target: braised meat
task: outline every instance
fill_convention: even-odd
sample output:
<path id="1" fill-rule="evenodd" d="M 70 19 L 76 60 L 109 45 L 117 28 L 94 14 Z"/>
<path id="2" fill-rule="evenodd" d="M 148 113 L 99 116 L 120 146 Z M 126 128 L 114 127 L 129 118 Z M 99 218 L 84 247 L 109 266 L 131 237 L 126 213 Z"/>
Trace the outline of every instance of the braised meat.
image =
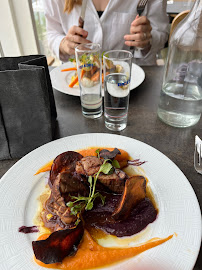
<path id="1" fill-rule="evenodd" d="M 73 223 L 78 218 L 70 214 L 70 209 L 66 206 L 66 202 L 67 202 L 66 196 L 73 195 L 78 195 L 79 194 L 83 196 L 87 196 L 89 192 L 88 187 L 82 182 L 80 177 L 77 174 L 69 172 L 64 172 L 59 174 L 55 180 L 52 188 L 50 197 L 47 202 L 46 204 L 46 208 L 51 214 L 59 216 L 59 217 L 64 224 L 64 225 Z"/>
<path id="2" fill-rule="evenodd" d="M 88 176 L 93 175 L 99 171 L 101 164 L 102 166 L 102 161 L 98 158 L 94 156 L 86 156 L 88 157 L 83 157 L 81 160 L 76 163 L 76 172 L 80 174 Z"/>
<path id="3" fill-rule="evenodd" d="M 128 177 L 125 172 L 122 171 L 118 169 L 117 168 L 114 172 L 114 173 L 108 175 L 102 174 L 99 175 L 98 179 L 100 183 L 101 183 L 112 191 L 116 193 L 121 194 L 123 192 L 125 184 L 125 181 Z"/>
<path id="4" fill-rule="evenodd" d="M 64 171 L 73 172 L 75 171 L 76 162 L 82 159 L 83 156 L 80 154 L 76 152 L 72 151 L 67 151 L 57 156 L 54 160 L 51 168 L 50 175 L 50 179 L 49 179 L 52 185 L 53 185 L 54 182 L 56 178 L 59 173 Z"/>
<path id="5" fill-rule="evenodd" d="M 110 191 L 117 193 L 122 193 L 124 189 L 125 181 L 128 177 L 127 177 L 126 173 L 118 169 L 116 169 L 113 174 L 106 175 L 102 173 L 98 176 L 98 181 L 105 187 Z M 76 165 L 76 172 L 79 174 L 87 176 L 91 176 L 98 172 L 102 164 L 102 160 L 96 157 L 92 156 L 87 156 L 78 161 Z"/>

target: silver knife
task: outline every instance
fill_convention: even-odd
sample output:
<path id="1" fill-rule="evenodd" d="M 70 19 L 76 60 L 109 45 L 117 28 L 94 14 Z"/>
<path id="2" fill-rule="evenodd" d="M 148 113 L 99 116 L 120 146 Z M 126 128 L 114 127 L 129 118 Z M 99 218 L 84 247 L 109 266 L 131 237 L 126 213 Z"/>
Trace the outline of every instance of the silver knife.
<path id="1" fill-rule="evenodd" d="M 85 14 L 87 4 L 87 0 L 82 0 L 81 15 L 80 13 L 79 22 L 79 27 L 83 28 L 84 24 Z"/>

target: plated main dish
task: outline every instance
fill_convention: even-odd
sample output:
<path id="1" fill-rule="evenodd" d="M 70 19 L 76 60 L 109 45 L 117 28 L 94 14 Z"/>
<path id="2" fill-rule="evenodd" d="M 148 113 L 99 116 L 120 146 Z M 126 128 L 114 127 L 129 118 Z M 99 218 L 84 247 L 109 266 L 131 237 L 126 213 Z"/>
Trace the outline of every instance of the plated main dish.
<path id="1" fill-rule="evenodd" d="M 148 224 L 155 222 L 158 215 L 158 209 L 146 177 L 135 172 L 134 167 L 143 165 L 145 162 L 138 159 L 133 160 L 126 151 L 119 149 L 93 147 L 81 150 L 76 152 L 72 151 L 68 151 L 59 155 L 51 162 L 39 170 L 38 173 L 50 170 L 49 178 L 47 187 L 40 196 L 40 206 L 37 216 L 37 225 L 41 234 L 38 239 L 32 243 L 36 263 L 42 266 L 51 268 L 75 270 L 80 269 L 86 269 L 105 266 L 134 256 L 140 253 L 163 243 L 171 239 L 173 235 L 163 239 L 153 239 L 136 247 L 120 248 L 111 247 L 107 248 L 98 244 L 99 238 L 106 238 L 111 235 L 118 239 L 123 239 L 131 237 L 146 228 Z"/>

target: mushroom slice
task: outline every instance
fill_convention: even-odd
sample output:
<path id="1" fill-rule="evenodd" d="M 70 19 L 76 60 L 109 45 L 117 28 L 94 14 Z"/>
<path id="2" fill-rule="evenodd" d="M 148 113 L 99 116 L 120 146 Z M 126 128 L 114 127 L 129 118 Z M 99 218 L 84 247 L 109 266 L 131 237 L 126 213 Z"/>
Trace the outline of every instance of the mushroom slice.
<path id="1" fill-rule="evenodd" d="M 106 149 L 101 150 L 99 154 L 101 155 L 99 156 L 105 159 L 114 159 L 117 155 L 118 153 L 120 156 L 121 152 L 120 153 L 119 149 L 116 148 L 115 147 L 113 151 L 110 151 Z"/>
<path id="2" fill-rule="evenodd" d="M 112 215 L 114 219 L 118 220 L 122 220 L 127 218 L 130 214 L 133 208 L 142 200 L 146 197 L 146 180 L 143 176 L 135 175 L 137 176 L 133 176 L 126 180 L 125 185 L 125 186 L 121 199 L 118 206 L 114 211 Z"/>

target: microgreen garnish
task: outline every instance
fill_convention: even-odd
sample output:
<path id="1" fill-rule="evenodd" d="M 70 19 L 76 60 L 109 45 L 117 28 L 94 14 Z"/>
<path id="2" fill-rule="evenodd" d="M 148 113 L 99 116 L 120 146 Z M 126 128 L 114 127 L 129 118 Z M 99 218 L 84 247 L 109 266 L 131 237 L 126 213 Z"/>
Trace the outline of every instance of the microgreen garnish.
<path id="1" fill-rule="evenodd" d="M 100 173 L 109 174 L 111 170 L 113 168 L 112 164 L 107 161 L 111 161 L 108 159 L 106 159 L 100 167 L 99 171 L 95 174 L 93 176 L 89 176 L 88 179 L 90 191 L 88 197 L 84 197 L 79 195 L 78 197 L 74 196 L 71 196 L 71 198 L 75 201 L 71 201 L 66 204 L 70 209 L 72 215 L 78 216 L 77 217 L 77 221 L 76 219 L 75 225 L 79 225 L 78 224 L 80 221 L 80 215 L 84 209 L 87 211 L 91 210 L 92 209 L 94 204 L 94 200 L 99 197 L 101 199 L 103 206 L 105 201 L 105 196 L 102 195 L 98 192 L 95 193 L 96 183 Z"/>
<path id="2" fill-rule="evenodd" d="M 112 166 L 118 169 L 120 168 L 120 165 L 118 161 L 117 160 L 113 160 L 112 162 Z"/>
<path id="3" fill-rule="evenodd" d="M 97 157 L 100 158 L 100 154 L 98 153 L 100 153 L 100 149 L 97 149 L 95 152 L 97 153 Z"/>

